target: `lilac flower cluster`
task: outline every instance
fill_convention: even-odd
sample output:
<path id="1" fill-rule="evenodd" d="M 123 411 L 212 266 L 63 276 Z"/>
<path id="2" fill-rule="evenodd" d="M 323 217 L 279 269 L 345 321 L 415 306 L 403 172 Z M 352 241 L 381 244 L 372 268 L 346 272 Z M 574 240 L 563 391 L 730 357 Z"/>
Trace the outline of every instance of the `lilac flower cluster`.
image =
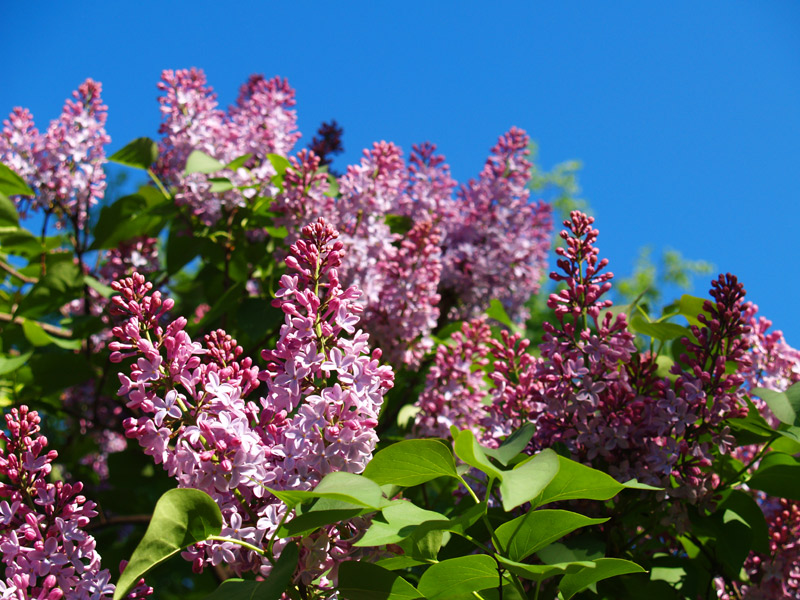
<path id="1" fill-rule="evenodd" d="M 22 405 L 5 415 L 6 431 L 0 431 L 0 441 L 4 446 L 0 454 L 0 549 L 5 570 L 0 580 L 0 594 L 4 598 L 24 599 L 33 598 L 44 600 L 110 598 L 114 592 L 108 569 L 101 569 L 100 558 L 96 551 L 94 538 L 84 530 L 90 519 L 96 516 L 95 504 L 81 495 L 82 483 L 49 482 L 48 478 L 57 455 L 55 450 L 47 450 L 47 438 L 40 434 L 40 416 Z"/>
<path id="2" fill-rule="evenodd" d="M 543 202 L 530 202 L 528 188 L 532 164 L 528 161 L 530 140 L 525 131 L 512 127 L 497 143 L 477 180 L 472 180 L 460 190 L 458 201 L 454 204 L 455 218 L 444 220 L 442 289 L 444 298 L 450 298 L 445 313 L 454 318 L 475 317 L 485 310 L 491 299 L 500 299 L 512 319 L 521 323 L 526 317 L 525 302 L 538 291 L 546 267 L 552 228 L 551 207 Z"/>
<path id="3" fill-rule="evenodd" d="M 186 70 L 165 70 L 158 87 L 165 94 L 158 99 L 164 120 L 159 131 L 163 136 L 156 171 L 169 185 L 174 186 L 176 202 L 189 207 L 193 214 L 206 224 L 213 224 L 219 220 L 223 209 L 239 206 L 265 188 L 272 194 L 274 190 L 269 178 L 276 173 L 266 154 L 288 155 L 301 134 L 296 130 L 295 95 L 287 81 L 277 77 L 269 80 L 255 74 L 242 86 L 236 103 L 225 112 L 217 108 L 216 95 L 207 84 L 205 74 L 194 68 Z M 248 153 L 252 156 L 237 170 L 222 170 L 219 175 L 225 175 L 238 186 L 250 186 L 243 193 L 235 189 L 215 193 L 207 176 L 199 173 L 184 175 L 186 160 L 193 150 L 202 151 L 225 164 Z"/>
<path id="4" fill-rule="evenodd" d="M 123 408 L 116 400 L 101 393 L 94 379 L 64 390 L 62 401 L 65 409 L 76 421 L 81 435 L 90 435 L 98 446 L 97 451 L 86 454 L 82 459 L 81 463 L 91 465 L 102 481 L 108 478 L 108 454 L 124 451 L 127 443 L 122 431 Z M 158 240 L 154 238 L 140 237 L 122 243 L 104 253 L 103 261 L 95 274 L 101 283 L 108 285 L 135 272 L 146 274 L 154 272 L 160 268 L 157 247 Z M 110 301 L 92 288 L 88 288 L 84 297 L 73 301 L 62 308 L 62 312 L 67 315 L 89 314 L 100 317 L 107 327 L 89 338 L 94 352 L 104 348 L 111 339 L 111 320 L 107 312 Z"/>
<path id="5" fill-rule="evenodd" d="M 743 372 L 746 387 L 751 390 L 758 387 L 781 392 L 800 380 L 800 351 L 788 345 L 780 330 L 768 331 L 773 323 L 765 317 L 757 315 L 758 307 L 752 304 L 745 315 L 751 332 L 747 335 L 750 350 L 751 366 Z M 751 396 L 754 402 L 766 419 L 776 426 L 778 422 L 761 399 L 756 396 Z"/>
<path id="6" fill-rule="evenodd" d="M 438 346 L 434 364 L 428 372 L 425 389 L 415 405 L 420 409 L 415 418 L 414 433 L 422 437 L 433 437 L 446 438 L 450 436 L 450 427 L 478 429 L 482 423 L 485 410 L 482 402 L 486 394 L 483 368 L 489 364 L 488 354 L 491 331 L 488 325 L 481 320 L 462 323 L 461 331 L 453 332 L 451 344 Z"/>
<path id="7" fill-rule="evenodd" d="M 76 233 L 86 225 L 90 208 L 104 197 L 106 180 L 102 165 L 106 162 L 104 146 L 111 141 L 104 128 L 108 110 L 101 100 L 101 84 L 88 79 L 73 94 L 73 99 L 66 101 L 61 116 L 52 122 L 44 134 L 39 133 L 28 110 L 17 107 L 4 122 L 0 138 L 0 160 L 18 173 L 35 192 L 34 198 L 15 197 L 18 208 L 24 216 L 28 208 L 40 209 L 47 215 L 55 215 L 57 227 L 72 226 Z"/>
<path id="8" fill-rule="evenodd" d="M 567 246 L 557 249 L 559 273 L 550 274 L 563 287 L 549 298 L 548 305 L 554 311 L 556 322 L 544 324 L 545 333 L 538 358 L 528 352 L 529 342 L 518 335 L 503 334 L 500 340 L 490 340 L 488 334 L 471 337 L 469 353 L 479 358 L 474 367 L 460 336 L 453 345 L 440 347 L 424 393 L 418 402 L 417 430 L 426 435 L 448 435 L 436 418 L 453 421 L 449 414 L 469 415 L 470 423 L 486 443 L 494 444 L 527 421 L 537 425 L 532 449 L 563 443 L 576 458 L 589 463 L 602 462 L 603 468 L 622 481 L 632 478 L 669 488 L 669 494 L 696 502 L 708 497 L 718 481 L 709 469 L 713 447 L 730 454 L 734 443 L 724 419 L 743 415 L 742 376 L 738 372 L 726 373 L 726 363 L 736 363 L 742 370 L 748 367 L 744 291 L 733 275 L 722 276 L 711 284 L 713 301 L 706 301 L 703 314 L 697 316 L 703 327 L 692 327 L 692 339 L 683 339 L 687 351 L 673 367 L 674 380 L 658 376 L 655 355 L 637 350 L 624 313 L 614 314 L 605 295 L 610 290 L 612 273 L 604 271 L 609 261 L 599 258 L 593 219 L 575 210 L 561 235 Z M 465 324 L 464 333 L 479 331 L 485 324 L 480 320 Z M 444 369 L 458 367 L 452 375 Z M 493 365 L 486 369 L 488 355 Z"/>
<path id="9" fill-rule="evenodd" d="M 286 540 L 275 540 L 275 532 L 284 514 L 284 507 L 265 488 L 310 490 L 327 472 L 339 471 L 362 472 L 377 442 L 375 427 L 382 398 L 393 382 L 392 370 L 379 364 L 380 350 L 369 351 L 368 336 L 356 328 L 361 310 L 357 288 L 342 289 L 338 276 L 343 246 L 335 230 L 321 219 L 303 229 L 302 238 L 293 244 L 286 262 L 289 272 L 282 276 L 274 303 L 286 316 L 275 349 L 262 352 L 269 365 L 261 373 L 232 338 L 220 330 L 205 337 L 205 345 L 191 340 L 184 330 L 187 321 L 182 317 L 167 323 L 167 313 L 174 306 L 139 275 L 113 283 L 115 311 L 128 319 L 114 331 L 112 362 L 134 358 L 129 377 L 120 373 L 120 395 L 128 398 L 127 406 L 142 415 L 125 421 L 126 436 L 137 439 L 145 452 L 177 479 L 179 487 L 192 487 L 208 492 L 221 507 L 225 524 L 221 535 L 231 540 L 196 545 L 185 554 L 199 571 L 208 564 L 228 563 L 239 573 L 253 570 L 265 576 Z M 299 580 L 308 583 L 344 557 L 349 543 L 340 537 L 339 527 L 330 527 L 302 547 Z M 246 398 L 259 387 L 261 380 L 266 383 L 266 394 L 256 402 Z"/>

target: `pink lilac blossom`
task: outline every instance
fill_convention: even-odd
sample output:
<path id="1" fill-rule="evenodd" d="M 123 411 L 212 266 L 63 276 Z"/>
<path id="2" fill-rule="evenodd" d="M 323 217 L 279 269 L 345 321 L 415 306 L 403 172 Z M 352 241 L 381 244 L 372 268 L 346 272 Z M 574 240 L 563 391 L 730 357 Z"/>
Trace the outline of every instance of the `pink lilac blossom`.
<path id="1" fill-rule="evenodd" d="M 762 494 L 755 495 L 765 515 L 770 532 L 770 553 L 766 555 L 751 553 L 743 566 L 751 583 L 740 588 L 741 597 L 748 600 L 765 600 L 773 598 L 800 598 L 800 547 L 796 544 L 800 530 L 800 504 L 794 501 L 769 497 Z M 751 304 L 744 314 L 751 331 L 745 336 L 748 342 L 751 365 L 742 370 L 746 389 L 751 390 L 751 398 L 763 417 L 774 426 L 780 423 L 762 399 L 752 393 L 755 388 L 764 388 L 782 392 L 800 380 L 800 352 L 788 345 L 779 330 L 769 331 L 772 322 L 757 313 L 758 307 Z M 757 446 L 745 446 L 735 449 L 734 456 L 747 464 L 751 462 L 761 448 Z M 724 581 L 718 583 L 719 598 L 726 600 L 731 599 L 724 589 Z"/>
<path id="2" fill-rule="evenodd" d="M 201 70 L 193 68 L 186 70 L 165 70 L 158 86 L 164 94 L 159 100 L 164 121 L 159 130 L 163 137 L 159 145 L 160 153 L 155 172 L 175 189 L 175 202 L 188 206 L 192 214 L 209 226 L 221 219 L 223 211 L 240 206 L 264 189 L 271 196 L 275 190 L 270 181 L 275 172 L 266 154 L 288 155 L 300 135 L 296 130 L 295 95 L 287 81 L 276 77 L 269 80 L 260 75 L 254 75 L 242 86 L 236 103 L 226 113 L 218 108 L 216 95 L 207 83 L 205 75 Z M 237 170 L 224 169 L 214 175 L 228 177 L 236 186 L 249 186 L 243 193 L 236 189 L 212 193 L 212 185 L 207 175 L 199 173 L 184 174 L 187 157 L 196 149 L 226 164 L 249 153 L 251 157 Z"/>
<path id="3" fill-rule="evenodd" d="M 334 200 L 327 174 L 320 170 L 321 158 L 313 152 L 305 149 L 300 151 L 296 157 L 289 157 L 290 166 L 286 170 L 283 182 L 284 190 L 276 196 L 269 208 L 279 215 L 275 218 L 275 225 L 287 227 L 288 235 L 286 241 L 291 244 L 297 240 L 303 225 L 322 217 L 328 218 L 334 211 Z"/>
<path id="4" fill-rule="evenodd" d="M 25 180 L 35 193 L 34 199 L 14 197 L 20 211 L 24 216 L 29 206 L 55 216 L 57 228 L 72 227 L 76 235 L 85 229 L 90 208 L 103 198 L 106 186 L 106 179 L 102 166 L 106 161 L 104 147 L 111 141 L 104 128 L 108 110 L 101 100 L 102 85 L 88 78 L 73 94 L 73 98 L 66 101 L 61 116 L 52 122 L 44 134 L 40 134 L 34 126 L 31 114 L 25 109 L 15 108 L 4 125 L 0 138 L 0 161 L 7 164 Z"/>
<path id="5" fill-rule="evenodd" d="M 418 367 L 422 359 L 434 347 L 431 333 L 436 327 L 439 315 L 438 305 L 440 297 L 437 291 L 441 265 L 441 253 L 439 245 L 439 232 L 430 221 L 422 221 L 412 227 L 397 249 L 388 257 L 378 263 L 377 269 L 383 283 L 377 302 L 367 306 L 363 319 L 364 326 L 370 333 L 379 347 L 387 349 L 386 359 L 392 364 L 405 364 L 413 368 Z"/>
<path id="6" fill-rule="evenodd" d="M 752 304 L 746 314 L 746 318 L 750 327 L 750 332 L 747 336 L 750 348 L 749 354 L 752 364 L 743 374 L 746 387 L 751 390 L 758 387 L 783 392 L 792 385 L 800 380 L 800 351 L 787 344 L 780 330 L 768 331 L 773 323 L 765 317 L 757 315 L 758 307 Z M 778 421 L 760 398 L 751 395 L 754 402 L 764 417 L 774 426 L 778 426 Z"/>
<path id="7" fill-rule="evenodd" d="M 123 408 L 117 401 L 101 393 L 94 379 L 79 385 L 67 388 L 61 397 L 65 410 L 77 420 L 80 434 L 92 436 L 98 448 L 96 452 L 91 452 L 82 458 L 81 462 L 92 466 L 102 482 L 108 478 L 108 455 L 125 449 L 127 445 L 125 437 L 121 432 L 122 428 Z M 135 272 L 146 274 L 152 273 L 160 268 L 157 248 L 158 240 L 154 238 L 140 237 L 119 244 L 117 248 L 106 251 L 102 262 L 95 275 L 101 283 L 108 285 Z M 65 315 L 85 314 L 88 301 L 88 314 L 99 317 L 108 327 L 90 337 L 91 347 L 95 352 L 105 347 L 112 337 L 107 309 L 110 301 L 92 288 L 88 288 L 85 298 L 76 299 L 61 309 Z"/>
<path id="8" fill-rule="evenodd" d="M 96 514 L 94 503 L 81 494 L 83 484 L 48 481 L 57 452 L 47 449 L 47 438 L 40 434 L 40 416 L 22 405 L 5 415 L 6 431 L 0 431 L 0 441 L 4 446 L 0 454 L 0 549 L 5 567 L 0 583 L 3 598 L 54 600 L 66 600 L 111 598 L 115 589 L 107 569 L 101 569 L 100 558 L 95 548 L 95 539 L 83 529 Z M 141 580 L 135 591 L 136 597 L 144 597 L 152 591 Z"/>
<path id="9" fill-rule="evenodd" d="M 419 410 L 415 420 L 414 432 L 416 436 L 450 438 L 450 427 L 455 426 L 461 429 L 478 429 L 485 413 L 483 401 L 487 394 L 485 386 L 483 368 L 488 365 L 489 344 L 491 330 L 484 320 L 477 319 L 463 323 L 461 330 L 452 334 L 452 343 L 440 345 L 437 350 L 435 361 L 427 376 L 425 389 L 416 403 Z"/>
<path id="10" fill-rule="evenodd" d="M 527 315 L 524 304 L 538 290 L 547 263 L 552 227 L 551 208 L 543 202 L 530 202 L 527 184 L 530 180 L 529 139 L 525 131 L 513 128 L 500 138 L 478 179 L 461 188 L 454 218 L 443 221 L 443 254 L 442 295 L 448 302 L 446 313 L 452 318 L 475 317 L 488 307 L 490 300 L 499 298 L 514 321 L 524 321 Z"/>
<path id="11" fill-rule="evenodd" d="M 286 508 L 264 488 L 309 490 L 328 472 L 344 470 L 357 473 L 363 470 L 377 442 L 375 427 L 383 396 L 393 383 L 392 369 L 379 365 L 380 350 L 369 351 L 368 336 L 356 328 L 361 310 L 357 288 L 342 289 L 338 276 L 342 247 L 335 230 L 321 219 L 303 229 L 302 238 L 293 244 L 286 262 L 289 271 L 282 276 L 274 303 L 286 316 L 275 349 L 262 351 L 268 367 L 260 372 L 231 337 L 219 330 L 205 337 L 205 345 L 192 341 L 184 330 L 187 321 L 181 317 L 167 324 L 167 314 L 174 302 L 164 298 L 139 274 L 115 283 L 114 312 L 128 319 L 113 331 L 118 341 L 111 344 L 113 362 L 134 358 L 129 377 L 120 373 L 120 395 L 128 398 L 127 406 L 142 416 L 125 421 L 126 436 L 137 439 L 145 452 L 177 479 L 179 487 L 193 487 L 208 492 L 221 507 L 225 524 L 222 534 L 277 554 L 288 541 L 272 539 Z M 329 527 L 315 536 L 310 548 L 303 543 L 297 580 L 308 584 L 352 551 L 346 525 Z M 271 568 L 266 556 L 228 541 L 199 544 L 184 554 L 197 570 L 226 561 L 238 573 L 254 571 L 266 576 Z M 266 383 L 266 394 L 256 402 L 246 398 L 259 387 L 260 380 Z"/>

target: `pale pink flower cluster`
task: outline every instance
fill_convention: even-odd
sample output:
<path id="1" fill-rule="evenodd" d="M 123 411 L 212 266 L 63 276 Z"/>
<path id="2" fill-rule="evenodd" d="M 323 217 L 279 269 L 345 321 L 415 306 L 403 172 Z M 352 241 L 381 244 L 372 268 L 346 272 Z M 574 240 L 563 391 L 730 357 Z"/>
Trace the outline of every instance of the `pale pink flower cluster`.
<path id="1" fill-rule="evenodd" d="M 475 317 L 484 311 L 492 299 L 499 299 L 512 319 L 520 323 L 528 316 L 524 304 L 538 291 L 546 269 L 552 229 L 551 207 L 543 202 L 530 202 L 527 185 L 530 180 L 532 163 L 528 160 L 530 139 L 524 131 L 514 127 L 499 139 L 477 180 L 472 180 L 460 190 L 454 217 L 443 221 L 443 267 L 441 287 L 443 297 L 453 299 L 444 308 L 449 316 L 459 318 Z"/>
<path id="2" fill-rule="evenodd" d="M 270 364 L 260 373 L 249 358 L 241 358 L 242 349 L 221 330 L 206 336 L 204 345 L 191 340 L 184 330 L 186 319 L 165 322 L 173 300 L 163 298 L 138 274 L 112 285 L 122 295 L 114 297 L 115 311 L 128 319 L 113 331 L 118 341 L 111 344 L 113 362 L 134 358 L 129 377 L 120 373 L 120 395 L 128 397 L 127 406 L 142 415 L 125 421 L 125 432 L 184 486 L 207 491 L 221 507 L 225 524 L 221 534 L 277 554 L 286 541 L 273 539 L 285 508 L 266 488 L 311 490 L 324 474 L 334 471 L 362 472 L 378 440 L 374 430 L 383 396 L 393 383 L 392 369 L 379 365 L 380 350 L 369 351 L 368 336 L 355 328 L 361 311 L 356 288 L 342 289 L 338 277 L 342 247 L 334 229 L 321 220 L 303 228 L 301 239 L 294 243 L 274 302 L 286 315 L 275 349 L 261 353 Z M 267 574 L 271 565 L 265 556 L 231 542 L 214 542 L 193 547 L 185 554 L 199 571 L 206 564 L 228 563 L 239 573 L 251 571 Z M 302 551 L 301 562 L 307 569 L 297 577 L 314 579 L 344 556 L 335 526 L 315 536 L 314 559 Z M 266 395 L 256 401 L 245 399 L 259 387 L 259 380 L 266 382 Z"/>
<path id="3" fill-rule="evenodd" d="M 216 96 L 201 70 L 193 68 L 175 71 L 165 69 L 158 87 L 164 93 L 159 99 L 163 120 L 159 130 L 163 137 L 159 143 L 160 154 L 155 171 L 174 189 L 177 202 L 188 207 L 206 225 L 218 222 L 224 208 L 240 206 L 263 190 L 276 191 L 269 179 L 275 172 L 266 154 L 288 155 L 301 134 L 296 130 L 295 93 L 286 80 L 276 77 L 269 80 L 255 74 L 242 86 L 236 103 L 225 112 L 217 108 Z M 243 193 L 235 189 L 214 193 L 208 176 L 200 173 L 184 174 L 187 159 L 193 150 L 201 151 L 225 164 L 247 154 L 253 155 L 237 169 L 222 170 L 214 175 L 226 177 L 238 186 L 250 186 Z"/>
<path id="4" fill-rule="evenodd" d="M 95 504 L 81 495 L 82 483 L 49 482 L 49 476 L 58 452 L 47 449 L 47 438 L 40 434 L 38 413 L 22 406 L 5 415 L 6 431 L 0 430 L 0 442 L 4 446 L 0 453 L 0 547 L 4 571 L 0 579 L 0 597 L 24 600 L 31 598 L 43 600 L 112 598 L 114 590 L 108 569 L 101 569 L 100 558 L 95 549 L 95 539 L 84 530 L 91 518 L 97 515 Z"/>
<path id="5" fill-rule="evenodd" d="M 88 78 L 73 94 L 73 98 L 66 101 L 61 116 L 52 122 L 44 134 L 40 134 L 34 125 L 32 116 L 28 110 L 17 107 L 4 122 L 0 138 L 0 160 L 21 176 L 36 194 L 33 198 L 15 197 L 19 211 L 24 215 L 29 207 L 54 215 L 58 227 L 72 226 L 76 232 L 85 229 L 90 208 L 104 197 L 106 178 L 102 166 L 106 162 L 104 146 L 111 141 L 104 128 L 108 110 L 101 100 L 101 84 Z"/>
<path id="6" fill-rule="evenodd" d="M 753 304 L 747 312 L 747 318 L 750 329 L 748 340 L 750 347 L 751 366 L 743 373 L 746 385 L 750 390 L 759 387 L 782 392 L 800 380 L 800 351 L 788 345 L 780 330 L 768 331 L 773 323 L 765 317 L 757 315 L 758 307 Z M 778 422 L 761 399 L 756 396 L 751 396 L 762 413 L 776 427 Z"/>

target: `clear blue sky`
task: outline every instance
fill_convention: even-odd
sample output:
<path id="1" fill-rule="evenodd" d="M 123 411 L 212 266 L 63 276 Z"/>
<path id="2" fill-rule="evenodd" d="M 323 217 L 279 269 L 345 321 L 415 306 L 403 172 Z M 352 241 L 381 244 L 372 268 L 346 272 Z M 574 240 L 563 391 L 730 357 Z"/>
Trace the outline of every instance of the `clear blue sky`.
<path id="1" fill-rule="evenodd" d="M 413 143 L 429 140 L 437 144 L 460 181 L 476 175 L 498 135 L 513 124 L 525 128 L 539 144 L 544 167 L 575 157 L 584 163 L 580 182 L 598 220 L 601 251 L 618 274 L 629 273 L 639 246 L 671 247 L 738 275 L 754 300 L 796 346 L 800 346 L 800 269 L 797 262 L 800 173 L 800 6 L 797 2 L 495 2 L 374 2 L 238 3 L 173 1 L 25 3 L 0 0 L 5 61 L 0 87 L 0 115 L 19 104 L 31 109 L 41 129 L 59 113 L 64 99 L 87 76 L 103 81 L 112 151 L 142 134 L 154 136 L 159 122 L 155 85 L 163 68 L 203 67 L 224 106 L 234 101 L 239 86 L 251 72 L 286 76 L 297 91 L 299 126 L 309 138 L 321 121 L 336 118 L 345 128 L 346 155 L 336 160 L 339 167 L 358 160 L 361 149 L 380 139 L 395 141 L 408 151 Z M 694 290 L 705 295 L 705 281 Z"/>

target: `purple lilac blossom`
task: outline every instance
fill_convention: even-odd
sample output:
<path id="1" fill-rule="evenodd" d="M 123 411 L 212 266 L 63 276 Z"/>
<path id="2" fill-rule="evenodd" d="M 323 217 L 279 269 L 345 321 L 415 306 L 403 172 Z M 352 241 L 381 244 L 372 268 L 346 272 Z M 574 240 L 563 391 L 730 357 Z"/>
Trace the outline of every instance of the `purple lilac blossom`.
<path id="1" fill-rule="evenodd" d="M 125 421 L 126 433 L 185 487 L 199 488 L 212 496 L 221 507 L 225 524 L 222 534 L 263 548 L 264 555 L 229 542 L 198 544 L 184 553 L 196 570 L 226 562 L 238 573 L 253 571 L 265 576 L 271 569 L 266 553 L 277 555 L 289 540 L 273 539 L 286 507 L 264 488 L 310 490 L 327 473 L 337 471 L 362 472 L 378 440 L 374 429 L 383 396 L 393 383 L 392 369 L 379 365 L 380 349 L 370 351 L 366 334 L 356 329 L 361 311 L 358 288 L 343 289 L 338 278 L 342 247 L 335 230 L 321 219 L 305 228 L 286 260 L 288 272 L 282 276 L 274 303 L 286 316 L 275 349 L 261 352 L 269 366 L 260 372 L 231 337 L 220 330 L 206 336 L 204 345 L 191 340 L 184 330 L 187 321 L 181 317 L 163 326 L 174 303 L 157 292 L 139 273 L 112 285 L 121 295 L 113 297 L 114 312 L 128 319 L 113 330 L 117 340 L 110 345 L 113 362 L 136 357 L 129 375 L 120 374 L 120 395 L 128 398 L 127 405 L 141 416 Z M 313 544 L 303 541 L 296 580 L 308 584 L 352 553 L 353 532 L 344 524 L 326 528 L 313 536 Z M 266 394 L 257 401 L 247 400 L 262 380 L 266 385 Z"/>

